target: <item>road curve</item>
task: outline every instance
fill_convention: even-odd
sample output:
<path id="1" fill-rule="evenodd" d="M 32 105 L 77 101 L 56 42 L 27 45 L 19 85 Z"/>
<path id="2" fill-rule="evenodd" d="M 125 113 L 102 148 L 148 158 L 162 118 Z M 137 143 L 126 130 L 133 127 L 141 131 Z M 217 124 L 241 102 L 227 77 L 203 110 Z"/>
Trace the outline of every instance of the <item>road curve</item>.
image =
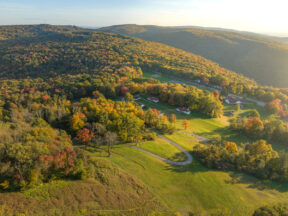
<path id="1" fill-rule="evenodd" d="M 145 150 L 135 146 L 129 145 L 127 145 L 128 147 L 133 148 L 148 154 L 162 161 L 173 165 L 180 166 L 184 166 L 189 164 L 192 163 L 193 159 L 192 155 L 189 153 L 182 147 L 176 143 L 169 139 L 163 136 L 159 135 L 157 135 L 168 142 L 173 145 L 180 150 L 186 155 L 187 159 L 186 161 L 180 162 L 171 161 L 171 160 L 160 157 L 160 156 Z"/>
<path id="2" fill-rule="evenodd" d="M 207 142 L 210 140 L 208 138 L 201 136 L 191 133 L 184 131 L 179 131 L 182 133 L 190 135 L 197 138 L 198 139 L 202 142 Z"/>

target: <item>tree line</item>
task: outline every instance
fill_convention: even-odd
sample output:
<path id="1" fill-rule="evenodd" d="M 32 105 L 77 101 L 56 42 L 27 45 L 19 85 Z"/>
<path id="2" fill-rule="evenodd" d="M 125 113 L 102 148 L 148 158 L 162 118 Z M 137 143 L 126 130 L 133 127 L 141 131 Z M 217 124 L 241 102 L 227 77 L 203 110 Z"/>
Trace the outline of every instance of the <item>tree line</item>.
<path id="1" fill-rule="evenodd" d="M 272 146 L 264 140 L 259 140 L 252 143 L 248 143 L 239 148 L 236 143 L 232 142 L 220 142 L 212 143 L 205 145 L 197 145 L 193 150 L 193 152 L 198 159 L 209 168 L 212 168 L 224 170 L 234 170 L 243 171 L 247 173 L 255 176 L 262 179 L 267 179 L 274 180 L 282 182 L 288 182 L 288 153 L 283 153 L 279 154 L 273 150 Z"/>
<path id="2" fill-rule="evenodd" d="M 240 118 L 235 118 L 231 120 L 230 124 L 230 128 L 246 135 L 252 139 L 256 140 L 259 139 L 264 139 L 271 142 L 275 142 L 279 144 L 285 145 L 287 144 L 288 132 L 288 125 L 281 120 L 279 116 L 275 115 L 270 115 L 267 119 L 263 120 L 262 119 L 258 117 Z"/>

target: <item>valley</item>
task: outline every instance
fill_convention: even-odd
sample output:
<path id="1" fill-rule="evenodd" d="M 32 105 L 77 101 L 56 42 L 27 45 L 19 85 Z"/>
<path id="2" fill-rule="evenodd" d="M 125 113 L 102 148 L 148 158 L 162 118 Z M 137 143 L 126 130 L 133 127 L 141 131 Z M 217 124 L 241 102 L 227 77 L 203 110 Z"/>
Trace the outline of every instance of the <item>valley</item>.
<path id="1" fill-rule="evenodd" d="M 252 215 L 259 208 L 266 205 L 287 204 L 288 192 L 288 163 L 287 148 L 288 126 L 285 121 L 288 117 L 288 89 L 263 86 L 252 79 L 227 69 L 198 55 L 165 45 L 118 34 L 102 32 L 71 26 L 35 25 L 0 26 L 0 216 L 77 215 L 146 215 L 150 216 L 209 215 Z"/>

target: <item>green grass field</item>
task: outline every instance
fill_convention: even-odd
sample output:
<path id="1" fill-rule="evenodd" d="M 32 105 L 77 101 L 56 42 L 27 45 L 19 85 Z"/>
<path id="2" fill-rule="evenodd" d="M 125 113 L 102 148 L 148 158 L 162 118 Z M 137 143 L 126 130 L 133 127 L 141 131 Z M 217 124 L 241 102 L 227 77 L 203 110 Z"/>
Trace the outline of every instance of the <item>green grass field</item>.
<path id="1" fill-rule="evenodd" d="M 235 109 L 236 108 L 235 105 L 226 105 L 228 104 L 224 103 L 224 112 L 233 111 L 235 113 L 235 117 L 239 116 L 240 117 L 246 117 L 249 113 L 251 111 L 254 109 L 256 109 L 259 113 L 261 117 L 261 119 L 265 119 L 271 114 L 267 111 L 266 111 L 264 107 L 261 107 L 256 105 L 251 102 L 247 102 L 239 112 L 236 112 Z"/>
<path id="2" fill-rule="evenodd" d="M 156 79 L 162 82 L 167 82 L 171 81 L 171 77 L 167 76 L 163 76 L 161 73 L 147 72 L 143 72 L 143 77 L 147 78 L 151 78 Z"/>
<path id="3" fill-rule="evenodd" d="M 170 135 L 168 134 L 164 135 L 164 136 L 178 144 L 184 148 L 188 151 L 192 151 L 194 146 L 198 144 L 200 140 L 191 135 L 183 133 L 183 131 L 177 131 Z"/>
<path id="4" fill-rule="evenodd" d="M 169 143 L 169 142 L 165 140 L 160 137 L 157 137 L 155 140 L 151 141 L 142 142 L 138 147 L 160 156 L 166 159 L 168 159 L 174 161 L 184 161 L 187 159 L 184 153 L 180 150 L 174 146 Z"/>
<path id="5" fill-rule="evenodd" d="M 188 119 L 190 127 L 185 131 L 187 132 L 196 134 L 204 137 L 211 138 L 215 137 L 215 135 L 220 135 L 223 140 L 233 141 L 239 144 L 250 140 L 244 135 L 234 131 L 232 131 L 228 128 L 229 124 L 229 117 L 224 117 L 220 119 L 212 118 L 212 119 L 205 116 L 196 111 L 192 111 L 190 115 L 183 114 L 176 111 L 176 107 L 171 106 L 167 104 L 159 102 L 160 103 L 154 103 L 147 100 L 144 95 L 138 102 L 144 103 L 147 107 L 151 108 L 155 108 L 160 111 L 167 115 L 171 115 L 172 113 L 176 114 L 177 119 L 176 124 L 177 129 L 183 130 L 183 120 Z"/>
<path id="6" fill-rule="evenodd" d="M 214 212 L 218 209 L 224 209 L 228 211 L 233 215 L 250 215 L 258 207 L 267 204 L 287 201 L 288 195 L 288 184 L 273 184 L 268 182 L 264 183 L 250 176 L 244 174 L 233 172 L 228 172 L 211 170 L 204 167 L 196 160 L 186 167 L 177 167 L 171 166 L 151 156 L 137 150 L 122 146 L 118 146 L 113 151 L 112 157 L 107 159 L 117 165 L 124 170 L 142 180 L 157 197 L 166 204 L 168 208 L 175 212 L 177 211 L 186 215 L 189 211 L 198 212 Z M 184 146 L 187 144 L 181 144 Z"/>

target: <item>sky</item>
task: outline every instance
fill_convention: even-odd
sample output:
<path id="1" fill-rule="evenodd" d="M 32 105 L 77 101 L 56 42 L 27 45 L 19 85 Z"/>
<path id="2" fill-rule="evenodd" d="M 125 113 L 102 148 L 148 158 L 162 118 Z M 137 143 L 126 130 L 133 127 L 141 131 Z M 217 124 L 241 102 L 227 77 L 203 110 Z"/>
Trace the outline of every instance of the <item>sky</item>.
<path id="1" fill-rule="evenodd" d="M 166 26 L 194 26 L 219 27 L 282 36 L 288 37 L 288 0 L 189 0 L 97 0 L 49 0 L 45 1 L 37 0 L 0 0 L 0 25 L 23 24 L 48 24 L 71 25 L 95 27 L 123 24 L 157 25 Z"/>

